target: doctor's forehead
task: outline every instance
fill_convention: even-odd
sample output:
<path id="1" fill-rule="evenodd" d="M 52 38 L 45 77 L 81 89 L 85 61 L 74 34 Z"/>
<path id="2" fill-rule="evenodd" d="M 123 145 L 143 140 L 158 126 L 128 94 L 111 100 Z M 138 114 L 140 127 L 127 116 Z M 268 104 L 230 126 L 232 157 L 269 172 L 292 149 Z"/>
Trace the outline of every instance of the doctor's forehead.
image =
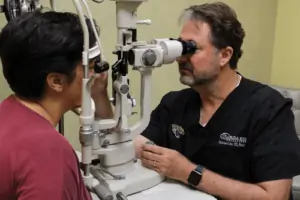
<path id="1" fill-rule="evenodd" d="M 199 41 L 208 39 L 210 35 L 210 28 L 208 24 L 204 22 L 196 20 L 187 20 L 183 25 L 180 34 L 180 39 L 184 40 L 188 40 Z"/>

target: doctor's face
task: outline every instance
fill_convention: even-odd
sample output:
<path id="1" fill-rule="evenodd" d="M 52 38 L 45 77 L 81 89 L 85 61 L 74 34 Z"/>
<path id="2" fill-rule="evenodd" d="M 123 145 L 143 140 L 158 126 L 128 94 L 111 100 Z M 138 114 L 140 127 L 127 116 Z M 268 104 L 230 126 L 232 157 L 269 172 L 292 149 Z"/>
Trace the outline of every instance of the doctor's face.
<path id="1" fill-rule="evenodd" d="M 220 62 L 218 50 L 211 44 L 210 33 L 210 28 L 208 24 L 203 22 L 190 20 L 184 23 L 180 35 L 180 39 L 186 41 L 190 40 L 195 42 L 198 48 L 194 54 L 190 55 L 186 55 L 179 58 L 177 60 L 179 67 L 180 78 L 180 82 L 185 85 L 192 86 L 204 85 L 216 79 L 217 76 L 220 72 Z"/>

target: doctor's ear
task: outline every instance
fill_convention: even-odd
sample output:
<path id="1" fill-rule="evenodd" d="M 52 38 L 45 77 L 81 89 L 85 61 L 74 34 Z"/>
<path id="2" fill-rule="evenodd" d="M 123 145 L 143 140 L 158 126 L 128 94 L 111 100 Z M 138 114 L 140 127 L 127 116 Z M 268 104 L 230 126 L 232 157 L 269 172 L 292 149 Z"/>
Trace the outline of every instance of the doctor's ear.
<path id="1" fill-rule="evenodd" d="M 228 64 L 233 54 L 233 50 L 231 46 L 230 48 L 229 46 L 221 50 L 220 51 L 220 66 L 224 67 L 227 63 Z"/>

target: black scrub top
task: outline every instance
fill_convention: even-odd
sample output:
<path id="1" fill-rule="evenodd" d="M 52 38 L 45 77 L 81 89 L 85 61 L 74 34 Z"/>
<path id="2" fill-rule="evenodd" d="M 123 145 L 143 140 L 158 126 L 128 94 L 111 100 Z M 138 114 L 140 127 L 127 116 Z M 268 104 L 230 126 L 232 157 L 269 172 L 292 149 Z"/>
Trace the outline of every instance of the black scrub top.
<path id="1" fill-rule="evenodd" d="M 142 134 L 142 135 L 160 146 L 176 150 L 185 156 L 191 161 L 196 164 L 200 164 L 208 169 L 226 177 L 237 180 L 250 183 L 256 183 L 273 180 L 290 178 L 300 174 L 300 143 L 296 133 L 294 121 L 294 116 L 291 109 L 292 101 L 283 97 L 280 93 L 266 85 L 247 79 L 243 77 L 239 86 L 228 96 L 209 121 L 204 128 L 199 123 L 201 100 L 198 93 L 191 88 L 167 93 L 162 99 L 159 105 L 152 111 L 150 124 Z"/>

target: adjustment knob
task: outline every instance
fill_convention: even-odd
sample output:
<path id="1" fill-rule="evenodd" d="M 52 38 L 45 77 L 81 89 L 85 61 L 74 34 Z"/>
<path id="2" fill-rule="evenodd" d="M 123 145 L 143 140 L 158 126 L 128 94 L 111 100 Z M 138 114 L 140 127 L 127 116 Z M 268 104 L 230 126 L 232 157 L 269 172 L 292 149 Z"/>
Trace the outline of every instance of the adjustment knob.
<path id="1" fill-rule="evenodd" d="M 156 61 L 157 57 L 154 51 L 150 49 L 148 49 L 148 50 L 144 52 L 142 59 L 143 64 L 146 66 L 153 66 Z"/>
<path id="2" fill-rule="evenodd" d="M 99 62 L 95 63 L 94 69 L 95 73 L 101 73 L 106 71 L 109 70 L 109 64 L 105 61 L 101 62 Z"/>

